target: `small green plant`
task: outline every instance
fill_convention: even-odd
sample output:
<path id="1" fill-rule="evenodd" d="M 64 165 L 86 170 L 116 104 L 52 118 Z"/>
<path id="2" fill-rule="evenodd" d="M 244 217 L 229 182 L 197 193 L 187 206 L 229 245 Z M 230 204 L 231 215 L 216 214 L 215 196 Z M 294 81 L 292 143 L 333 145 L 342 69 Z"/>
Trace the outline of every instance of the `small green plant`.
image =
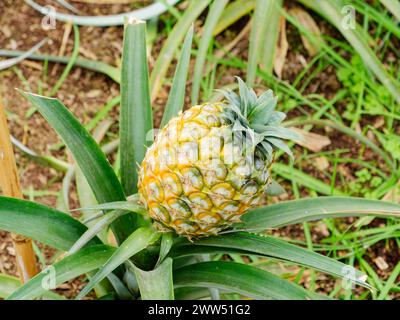
<path id="1" fill-rule="evenodd" d="M 78 121 L 59 100 L 28 93 L 21 92 L 38 110 L 61 137 L 73 156 L 98 202 L 82 209 L 93 214 L 82 222 L 63 212 L 29 201 L 0 197 L 0 229 L 24 235 L 64 252 L 63 256 L 28 282 L 5 295 L 8 299 L 32 299 L 44 296 L 49 297 L 49 290 L 64 282 L 84 274 L 88 274 L 89 282 L 76 298 L 81 299 L 94 288 L 98 298 L 131 299 L 167 299 L 230 298 L 231 294 L 260 299 L 322 299 L 327 298 L 256 266 L 219 259 L 220 254 L 225 254 L 276 259 L 316 270 L 370 288 L 363 273 L 338 261 L 271 236 L 263 235 L 264 230 L 318 219 L 370 215 L 400 217 L 400 205 L 381 201 L 347 197 L 319 197 L 260 206 L 264 193 L 277 194 L 282 189 L 269 178 L 269 170 L 274 161 L 275 150 L 280 149 L 290 154 L 290 150 L 281 140 L 296 138 L 290 131 L 279 126 L 285 115 L 274 111 L 276 101 L 270 92 L 257 98 L 252 90 L 240 81 L 239 96 L 229 91 L 227 101 L 211 105 L 207 103 L 190 109 L 175 119 L 183 108 L 193 34 L 193 29 L 186 35 L 162 121 L 163 129 L 174 127 L 183 143 L 193 143 L 203 131 L 191 129 L 188 136 L 183 136 L 183 128 L 172 125 L 176 119 L 192 119 L 191 124 L 218 123 L 243 142 L 250 139 L 250 150 L 257 155 L 257 171 L 247 170 L 243 152 L 249 150 L 248 144 L 232 145 L 239 154 L 240 163 L 234 162 L 228 167 L 214 165 L 208 168 L 208 175 L 191 163 L 181 168 L 168 167 L 161 169 L 161 152 L 170 150 L 161 146 L 177 146 L 177 142 L 162 132 L 153 144 L 152 138 L 153 122 L 146 55 L 145 23 L 131 19 L 125 29 L 121 83 L 120 138 L 118 172 L 114 170 L 96 142 Z M 102 232 L 110 226 L 117 246 Z M 173 195 L 171 204 L 164 198 L 166 191 Z M 153 218 L 163 227 L 155 228 Z M 183 152 L 183 161 L 191 158 Z M 136 164 L 142 164 L 140 173 Z M 200 167 L 206 163 L 195 163 Z"/>
<path id="2" fill-rule="evenodd" d="M 382 85 L 376 85 L 376 89 L 375 92 L 365 88 L 364 78 L 361 72 L 365 72 L 363 62 L 358 54 L 351 58 L 351 65 L 352 69 L 347 67 L 342 67 L 337 70 L 337 77 L 348 91 L 351 96 L 357 97 L 351 101 L 359 101 L 358 103 L 352 102 L 346 104 L 346 110 L 343 114 L 343 118 L 344 118 L 353 122 L 359 121 L 359 115 L 362 113 L 372 115 L 378 115 L 387 114 L 391 111 L 386 108 L 392 104 L 390 93 L 386 87 Z M 357 70 L 361 70 L 360 73 L 354 73 L 353 69 Z M 361 95 L 362 99 L 357 98 Z"/>
<path id="3" fill-rule="evenodd" d="M 371 191 L 380 186 L 383 182 L 382 177 L 372 174 L 370 170 L 366 168 L 362 169 L 355 172 L 356 180 L 348 182 L 349 192 L 352 195 L 367 197 L 367 198 L 371 196 Z"/>

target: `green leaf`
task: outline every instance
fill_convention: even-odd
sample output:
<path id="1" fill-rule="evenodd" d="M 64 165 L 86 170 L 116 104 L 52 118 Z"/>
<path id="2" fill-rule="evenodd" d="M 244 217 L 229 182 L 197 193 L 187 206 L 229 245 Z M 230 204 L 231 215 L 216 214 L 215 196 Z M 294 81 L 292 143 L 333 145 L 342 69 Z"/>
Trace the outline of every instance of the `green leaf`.
<path id="1" fill-rule="evenodd" d="M 205 66 L 207 52 L 209 48 L 211 41 L 213 37 L 213 32 L 229 0 L 218 0 L 220 1 L 215 1 L 211 4 L 205 23 L 204 27 L 204 31 L 201 37 L 197 55 L 193 75 L 193 83 L 192 88 L 191 101 L 192 105 L 196 105 L 198 102 L 201 81 L 203 76 L 204 64 Z"/>
<path id="2" fill-rule="evenodd" d="M 81 291 L 77 297 L 77 299 L 81 299 L 90 292 L 96 284 L 102 280 L 115 269 L 137 253 L 146 248 L 153 243 L 159 238 L 160 234 L 156 232 L 150 227 L 143 227 L 138 229 L 133 233 L 118 247 L 114 253 L 105 263 L 102 267 L 90 281 L 85 288 Z"/>
<path id="3" fill-rule="evenodd" d="M 271 20 L 275 25 L 279 20 L 279 8 L 281 5 L 280 1 L 272 0 L 256 0 L 256 3 L 253 18 L 249 44 L 249 52 L 247 72 L 247 77 L 246 81 L 249 86 L 253 86 L 256 76 L 257 67 L 259 65 L 264 42 L 269 38 L 277 40 L 278 28 L 271 24 Z M 268 48 L 269 52 L 274 53 L 275 43 L 271 42 L 271 46 Z M 270 26 L 275 29 L 273 34 L 270 29 L 267 33 L 268 26 Z M 268 38 L 264 36 L 268 34 Z"/>
<path id="4" fill-rule="evenodd" d="M 255 0 L 238 0 L 230 3 L 225 9 L 215 28 L 214 27 L 213 35 L 216 36 L 230 26 L 253 10 L 255 6 Z"/>
<path id="5" fill-rule="evenodd" d="M 166 4 L 162 3 L 165 1 L 156 2 L 149 5 L 143 8 L 137 9 L 136 10 L 120 14 L 96 16 L 83 16 L 73 15 L 56 11 L 53 14 L 55 19 L 65 22 L 69 22 L 71 21 L 76 24 L 86 26 L 92 26 L 101 27 L 123 25 L 125 17 L 145 20 L 149 20 L 157 17 L 163 13 L 168 10 L 168 6 L 172 6 L 176 4 L 179 0 L 165 0 Z M 39 5 L 35 1 L 31 0 L 25 0 L 26 3 L 36 10 L 46 15 L 50 15 L 49 8 Z"/>
<path id="6" fill-rule="evenodd" d="M 65 173 L 69 170 L 71 166 L 70 164 L 51 156 L 44 155 L 40 155 L 35 152 L 27 147 L 21 142 L 11 135 L 10 137 L 13 144 L 16 147 L 26 156 L 39 164 L 49 167 L 51 167 L 57 170 Z"/>
<path id="7" fill-rule="evenodd" d="M 400 103 L 400 87 L 398 82 L 387 72 L 382 63 L 375 54 L 373 50 L 369 46 L 362 33 L 358 30 L 347 27 L 345 23 L 343 23 L 342 4 L 340 0 L 324 0 L 320 1 L 304 0 L 299 0 L 299 2 L 313 10 L 325 18 L 339 30 L 343 36 L 352 46 L 360 56 L 368 67 L 381 82 L 389 91 L 394 98 Z"/>
<path id="8" fill-rule="evenodd" d="M 396 283 L 399 283 L 396 280 L 398 277 L 400 273 L 400 262 L 398 262 L 396 266 L 395 266 L 386 282 L 379 295 L 377 299 L 378 300 L 386 300 L 389 293 L 392 287 L 394 287 Z"/>
<path id="9" fill-rule="evenodd" d="M 1 300 L 6 298 L 16 290 L 21 284 L 20 280 L 18 278 L 11 276 L 3 274 L 0 274 L 0 296 Z"/>
<path id="10" fill-rule="evenodd" d="M 264 17 L 265 20 L 268 21 L 264 34 L 260 35 L 264 37 L 261 39 L 262 53 L 261 51 L 260 63 L 263 70 L 269 74 L 272 74 L 274 59 L 275 55 L 276 47 L 279 31 L 279 20 L 281 15 L 280 10 L 282 6 L 282 0 L 270 0 L 268 4 L 269 4 L 266 18 Z"/>
<path id="11" fill-rule="evenodd" d="M 206 262 L 194 264 L 174 270 L 174 283 L 176 288 L 185 287 L 211 287 L 236 292 L 252 298 L 259 299 L 297 300 L 311 299 L 315 297 L 312 293 L 308 292 L 304 289 L 288 281 L 282 279 L 266 271 L 245 264 L 217 261 L 219 262 Z"/>
<path id="12" fill-rule="evenodd" d="M 266 190 L 266 194 L 270 195 L 271 196 L 278 196 L 286 192 L 284 188 L 277 182 L 274 180 L 272 180 L 270 185 L 268 186 Z"/>
<path id="13" fill-rule="evenodd" d="M 144 157 L 146 152 L 146 148 L 153 142 L 151 137 L 153 126 L 153 118 L 150 100 L 146 43 L 146 25 L 144 21 L 133 20 L 128 22 L 125 28 L 122 65 L 121 100 L 120 127 L 121 181 L 126 194 L 130 195 L 137 192 L 138 174 L 137 169 Z"/>
<path id="14" fill-rule="evenodd" d="M 9 296 L 21 286 L 20 280 L 16 277 L 11 276 L 3 274 L 0 274 L 0 297 L 1 299 L 5 299 Z M 45 300 L 66 300 L 66 298 L 53 292 L 49 291 L 43 294 L 42 298 Z"/>
<path id="15" fill-rule="evenodd" d="M 176 288 L 175 291 L 175 300 L 198 300 L 206 298 L 210 296 L 210 291 L 206 288 L 187 287 L 183 287 L 181 288 Z"/>
<path id="16" fill-rule="evenodd" d="M 115 250 L 115 248 L 105 245 L 97 245 L 85 248 L 74 254 L 65 258 L 49 267 L 38 274 L 8 297 L 9 300 L 22 300 L 33 299 L 48 292 L 47 288 L 53 288 L 65 282 L 96 269 L 100 267 L 108 260 Z"/>
<path id="17" fill-rule="evenodd" d="M 88 184 L 87 180 L 82 172 L 79 167 L 75 167 L 75 180 L 77 192 L 78 197 L 80 206 L 84 208 L 97 205 L 97 201 L 95 196 L 92 191 L 89 184 Z M 92 215 L 92 211 L 83 209 L 80 211 L 82 215 L 80 218 L 81 221 L 88 220 Z M 89 222 L 88 226 L 92 225 Z"/>
<path id="18" fill-rule="evenodd" d="M 121 79 L 120 70 L 117 68 L 105 63 L 98 61 L 76 58 L 74 66 L 83 68 L 104 74 L 111 78 L 114 82 L 120 83 Z M 45 61 L 57 63 L 68 64 L 71 58 L 64 56 L 58 56 L 39 54 L 31 54 L 28 59 L 32 60 Z M 29 51 L 7 50 L 0 50 L 0 56 L 11 57 L 17 57 L 28 52 Z"/>
<path id="19" fill-rule="evenodd" d="M 338 190 L 334 189 L 332 190 L 331 186 L 315 178 L 304 172 L 289 166 L 282 163 L 274 163 L 272 167 L 273 172 L 282 177 L 289 180 L 293 180 L 297 182 L 297 183 L 317 192 L 321 194 L 327 195 L 331 195 L 331 194 L 339 196 L 344 194 Z"/>
<path id="20" fill-rule="evenodd" d="M 255 209 L 242 216 L 242 222 L 235 225 L 236 229 L 244 230 L 259 231 L 269 228 L 275 228 L 293 224 L 327 218 L 338 218 L 370 215 L 382 217 L 400 217 L 400 205 L 383 201 L 352 197 L 320 197 L 316 198 L 308 198 L 283 202 L 278 203 Z"/>
<path id="21" fill-rule="evenodd" d="M 150 82 L 151 94 L 151 100 L 155 99 L 162 85 L 162 82 L 167 72 L 176 50 L 183 39 L 188 30 L 191 25 L 209 4 L 212 0 L 193 0 L 185 11 L 185 12 L 174 27 L 160 52 L 151 74 Z"/>
<path id="22" fill-rule="evenodd" d="M 400 2 L 397 0 L 381 0 L 380 2 L 395 16 L 398 21 L 400 21 Z"/>
<path id="23" fill-rule="evenodd" d="M 112 211 L 108 212 L 102 217 L 94 224 L 87 229 L 68 251 L 68 254 L 72 254 L 78 251 L 88 243 L 92 239 L 103 230 L 107 227 L 114 221 L 120 217 L 129 213 L 126 211 L 121 210 Z"/>
<path id="24" fill-rule="evenodd" d="M 242 232 L 235 233 L 205 238 L 194 242 L 193 244 L 188 242 L 178 243 L 173 247 L 172 256 L 194 255 L 192 254 L 217 253 L 213 250 L 216 248 L 221 252 L 228 253 L 239 253 L 245 255 L 259 255 L 283 260 L 291 262 L 342 278 L 348 275 L 346 271 L 347 265 L 335 260 L 309 250 L 290 244 L 285 241 L 270 237 Z M 354 270 L 354 276 L 351 280 L 363 286 L 370 287 L 364 282 L 367 276 L 358 270 Z M 197 247 L 200 247 L 200 251 L 197 253 Z M 235 249 L 232 251 L 229 249 Z"/>
<path id="25" fill-rule="evenodd" d="M 156 266 L 163 262 L 166 257 L 171 249 L 174 243 L 174 234 L 171 232 L 166 232 L 168 233 L 163 233 L 162 236 L 160 250 L 159 257 Z"/>
<path id="26" fill-rule="evenodd" d="M 144 271 L 138 268 L 133 266 L 133 269 L 137 279 L 141 295 L 141 300 L 174 300 L 174 290 L 172 272 L 172 266 L 173 260 L 170 258 L 166 258 L 156 269 L 149 271 Z"/>
<path id="27" fill-rule="evenodd" d="M 107 278 L 111 283 L 115 290 L 117 294 L 119 299 L 124 300 L 134 300 L 134 298 L 133 296 L 128 289 L 124 284 L 115 274 L 111 273 L 110 273 Z"/>
<path id="28" fill-rule="evenodd" d="M 98 205 L 94 205 L 73 210 L 70 211 L 89 211 L 98 210 L 96 211 L 103 210 L 125 210 L 135 212 L 143 215 L 147 213 L 146 209 L 142 206 L 134 202 L 130 201 L 119 201 L 115 202 L 111 202 Z"/>
<path id="29" fill-rule="evenodd" d="M 4 70 L 16 65 L 26 59 L 30 57 L 33 53 L 41 48 L 48 40 L 49 39 L 45 38 L 38 43 L 29 50 L 20 54 L 19 56 L 9 59 L 1 61 L 0 62 L 0 70 Z"/>
<path id="30" fill-rule="evenodd" d="M 67 214 L 66 214 L 51 208 L 36 203 L 18 199 L 4 197 L 0 197 L 0 229 L 3 230 L 23 235 L 63 251 L 67 251 L 79 238 L 88 228 Z M 96 237 L 89 242 L 92 245 L 100 242 Z"/>
<path id="31" fill-rule="evenodd" d="M 192 26 L 189 30 L 185 38 L 180 57 L 179 56 L 178 61 L 174 76 L 172 85 L 167 102 L 164 113 L 161 123 L 160 128 L 163 128 L 173 117 L 177 116 L 179 112 L 183 109 L 186 92 L 186 84 L 188 75 L 191 52 L 192 43 L 194 27 Z"/>
<path id="32" fill-rule="evenodd" d="M 28 93 L 21 92 L 29 101 L 37 107 L 39 111 L 48 122 L 54 128 L 71 151 L 78 165 L 84 174 L 89 184 L 99 203 L 125 200 L 125 196 L 117 177 L 111 166 L 102 151 L 91 136 L 72 114 L 59 100 Z M 113 223 L 113 228 L 117 239 L 120 243 L 133 231 L 133 215 L 125 215 Z"/>

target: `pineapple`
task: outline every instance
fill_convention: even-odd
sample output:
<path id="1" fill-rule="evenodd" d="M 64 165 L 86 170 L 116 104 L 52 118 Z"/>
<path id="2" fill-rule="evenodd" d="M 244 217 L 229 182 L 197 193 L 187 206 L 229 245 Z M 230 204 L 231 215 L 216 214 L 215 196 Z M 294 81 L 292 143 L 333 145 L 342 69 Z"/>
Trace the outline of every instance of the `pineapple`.
<path id="1" fill-rule="evenodd" d="M 280 149 L 292 156 L 291 152 L 282 139 L 297 139 L 296 134 L 279 125 L 285 117 L 284 113 L 275 111 L 277 100 L 270 89 L 259 97 L 239 77 L 239 95 L 231 91 L 221 91 L 227 100 L 216 103 L 206 103 L 194 106 L 170 120 L 157 136 L 153 145 L 148 149 L 140 169 L 138 187 L 141 200 L 151 216 L 162 229 L 173 229 L 177 233 L 190 239 L 218 234 L 222 230 L 239 221 L 241 216 L 250 209 L 264 204 L 266 194 L 272 183 L 270 172 L 271 166 L 276 150 Z"/>

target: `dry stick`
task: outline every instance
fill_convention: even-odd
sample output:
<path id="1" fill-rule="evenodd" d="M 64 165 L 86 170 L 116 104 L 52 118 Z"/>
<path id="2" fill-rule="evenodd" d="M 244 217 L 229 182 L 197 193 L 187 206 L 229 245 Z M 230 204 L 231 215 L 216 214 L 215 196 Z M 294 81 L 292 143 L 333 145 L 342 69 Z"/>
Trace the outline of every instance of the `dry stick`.
<path id="1" fill-rule="evenodd" d="M 0 185 L 5 196 L 23 199 L 13 151 L 10 139 L 10 135 L 4 108 L 0 96 Z M 26 282 L 39 272 L 36 263 L 36 257 L 32 245 L 32 240 L 24 236 L 13 234 L 11 235 L 15 250 L 16 262 L 22 284 Z"/>
<path id="2" fill-rule="evenodd" d="M 58 56 L 64 56 L 66 49 L 68 41 L 72 28 L 72 23 L 70 22 L 65 25 L 65 30 L 63 36 L 62 43 L 59 51 Z M 58 69 L 59 64 L 55 64 L 55 66 L 54 66 L 51 74 L 54 76 L 55 76 Z"/>

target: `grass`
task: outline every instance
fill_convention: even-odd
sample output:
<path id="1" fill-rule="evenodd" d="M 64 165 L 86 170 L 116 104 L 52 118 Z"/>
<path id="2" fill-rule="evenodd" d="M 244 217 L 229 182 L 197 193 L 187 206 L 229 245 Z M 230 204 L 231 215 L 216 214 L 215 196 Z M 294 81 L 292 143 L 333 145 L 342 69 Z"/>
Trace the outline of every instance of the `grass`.
<path id="1" fill-rule="evenodd" d="M 198 89 L 201 101 L 211 96 L 214 89 L 223 81 L 221 74 L 236 75 L 251 70 L 251 82 L 255 81 L 258 86 L 272 88 L 279 97 L 281 111 L 290 112 L 290 121 L 303 124 L 305 130 L 317 131 L 324 135 L 331 134 L 332 130 L 341 134 L 331 135 L 339 139 L 338 144 L 316 153 L 297 147 L 296 161 L 293 165 L 280 164 L 276 166 L 274 173 L 279 181 L 293 190 L 291 198 L 324 194 L 340 194 L 380 199 L 392 191 L 398 189 L 400 149 L 397 143 L 390 143 L 398 135 L 400 116 L 397 102 L 380 82 L 376 80 L 364 63 L 361 56 L 340 36 L 325 35 L 319 45 L 322 51 L 313 57 L 307 57 L 306 65 L 289 80 L 281 80 L 257 67 L 258 57 L 253 56 L 250 67 L 242 50 L 226 52 L 223 58 L 215 58 L 216 50 L 224 50 L 215 33 L 211 39 L 211 30 L 205 29 L 206 40 L 200 42 L 201 50 L 191 50 L 198 61 L 194 81 L 196 92 L 191 98 L 196 102 Z M 335 284 L 329 295 L 333 297 L 347 299 L 389 299 L 400 290 L 397 280 L 400 273 L 400 263 L 391 263 L 390 270 L 382 277 L 374 261 L 374 250 L 379 247 L 388 251 L 392 245 L 399 248 L 400 222 L 394 219 L 340 221 L 326 218 L 322 223 L 326 233 L 321 237 L 318 231 L 320 224 L 310 222 L 298 226 L 302 233 L 299 238 L 289 238 L 292 242 L 358 267 L 368 274 L 370 282 L 378 291 L 354 292 L 350 290 L 343 291 L 340 284 Z M 359 22 L 364 32 L 369 33 L 373 42 L 381 44 L 372 48 L 378 60 L 386 62 L 388 75 L 399 83 L 400 75 L 398 61 L 386 60 L 389 54 L 400 54 L 394 43 L 400 39 L 399 29 L 390 13 L 378 4 L 372 6 L 362 1 L 355 1 L 355 6 L 363 16 Z M 152 99 L 158 94 L 163 83 L 170 83 L 168 68 L 187 29 L 203 9 L 190 7 L 186 13 L 175 11 L 162 17 L 162 26 L 158 31 L 158 38 L 171 33 L 177 36 L 167 41 L 159 54 L 167 60 L 158 59 L 152 73 Z M 309 278 L 308 286 L 314 290 L 322 283 L 317 272 L 305 273 L 303 268 L 292 269 L 290 264 L 286 263 L 280 266 L 284 270 L 284 276 L 302 284 Z M 268 270 L 276 270 L 277 262 L 250 256 L 229 255 L 228 259 L 241 263 L 260 266 Z M 50 94 L 55 96 L 77 59 L 79 46 L 79 30 L 74 26 L 75 36 L 74 53 Z M 109 112 L 121 102 L 118 96 L 109 100 L 86 126 L 88 130 L 94 129 L 101 120 L 110 117 Z M 326 73 L 337 79 L 339 90 L 326 93 L 322 88 L 312 89 L 315 84 L 322 85 L 321 77 Z M 247 7 L 240 10 L 228 6 L 230 15 L 221 18 L 222 24 L 228 25 L 244 16 L 250 19 Z M 289 14 L 283 13 L 291 26 L 289 32 L 300 43 L 299 33 L 305 31 Z M 23 193 L 31 198 L 57 195 L 52 191 L 28 189 Z M 14 71 L 26 89 L 30 91 L 30 85 L 20 68 L 14 67 Z M 314 166 L 316 159 L 325 158 L 329 167 L 321 172 Z M 38 84 L 38 92 L 42 91 L 42 84 L 49 80 L 45 70 L 42 79 Z M 213 64 L 211 71 L 199 78 L 201 67 L 205 71 L 209 64 Z M 296 44 L 297 53 L 307 56 L 304 46 Z M 221 26 L 210 17 L 210 24 L 221 33 Z M 212 260 L 217 261 L 227 257 L 215 255 Z M 30 110 L 25 117 L 30 118 L 35 110 Z M 174 29 L 178 18 L 181 28 Z M 283 236 L 290 237 L 290 229 Z M 44 71 L 48 64 L 46 59 Z"/>

